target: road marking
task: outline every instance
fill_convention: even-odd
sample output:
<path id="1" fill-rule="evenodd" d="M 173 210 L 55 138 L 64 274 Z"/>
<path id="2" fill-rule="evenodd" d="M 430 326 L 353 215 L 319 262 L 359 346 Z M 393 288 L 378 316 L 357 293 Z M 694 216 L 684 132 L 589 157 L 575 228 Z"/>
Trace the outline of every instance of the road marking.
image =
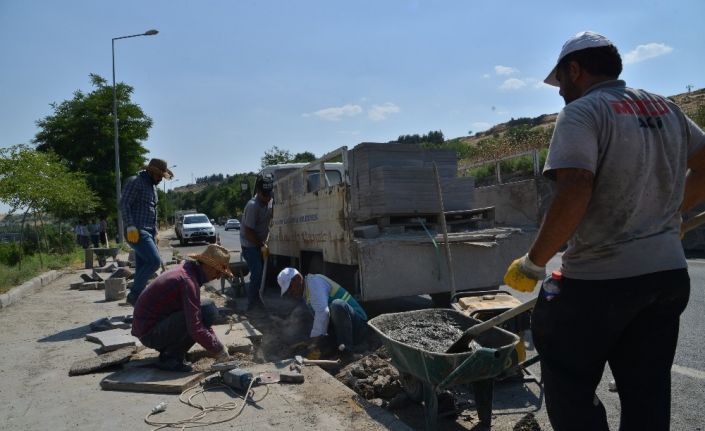
<path id="1" fill-rule="evenodd" d="M 703 371 L 677 365 L 673 364 L 671 371 L 690 377 L 692 377 L 700 379 L 705 380 L 705 372 Z"/>

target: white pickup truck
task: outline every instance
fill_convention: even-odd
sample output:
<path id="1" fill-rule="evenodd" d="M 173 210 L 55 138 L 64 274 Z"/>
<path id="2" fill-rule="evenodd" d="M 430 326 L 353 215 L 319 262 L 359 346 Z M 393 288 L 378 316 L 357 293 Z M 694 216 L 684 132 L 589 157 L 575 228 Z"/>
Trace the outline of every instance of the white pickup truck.
<path id="1" fill-rule="evenodd" d="M 179 232 L 180 245 L 185 245 L 189 242 L 201 241 L 208 242 L 212 244 L 216 242 L 215 229 L 206 214 L 197 213 L 195 214 L 185 214 L 183 216 Z"/>
<path id="2" fill-rule="evenodd" d="M 501 284 L 504 271 L 511 260 L 527 251 L 535 235 L 535 231 L 509 227 L 494 227 L 494 207 L 478 208 L 473 207 L 474 180 L 469 177 L 457 177 L 457 160 L 454 150 L 426 150 L 414 145 L 363 143 L 350 150 L 342 147 L 309 164 L 295 167 L 284 165 L 279 173 L 276 165 L 262 170 L 274 176 L 274 200 L 272 225 L 268 242 L 274 271 L 286 265 L 293 265 L 304 271 L 325 274 L 336 280 L 360 300 L 367 301 L 430 293 L 440 304 L 448 301 L 453 277 L 458 291 L 494 287 Z M 446 220 L 448 248 L 443 240 L 441 217 Z M 442 217 L 437 183 L 441 184 L 444 211 Z"/>

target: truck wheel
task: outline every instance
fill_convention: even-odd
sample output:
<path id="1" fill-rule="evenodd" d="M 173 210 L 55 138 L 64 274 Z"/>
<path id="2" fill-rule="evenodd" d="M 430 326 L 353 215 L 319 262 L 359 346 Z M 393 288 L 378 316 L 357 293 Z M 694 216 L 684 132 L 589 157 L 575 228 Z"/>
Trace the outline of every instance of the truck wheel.
<path id="1" fill-rule="evenodd" d="M 182 236 L 179 241 L 181 246 L 185 246 L 187 243 L 187 242 Z"/>
<path id="2" fill-rule="evenodd" d="M 442 293 L 429 294 L 436 308 L 450 308 L 450 298 L 451 300 L 450 292 L 446 292 Z"/>
<path id="3" fill-rule="evenodd" d="M 213 238 L 209 238 L 208 242 L 211 244 L 215 244 L 216 243 L 216 239 L 214 236 Z"/>

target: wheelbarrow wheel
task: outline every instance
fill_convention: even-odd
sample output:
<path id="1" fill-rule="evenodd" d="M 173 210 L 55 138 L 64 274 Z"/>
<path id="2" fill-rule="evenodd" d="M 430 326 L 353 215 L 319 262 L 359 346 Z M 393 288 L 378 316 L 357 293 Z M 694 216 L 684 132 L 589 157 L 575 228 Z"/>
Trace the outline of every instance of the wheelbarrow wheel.
<path id="1" fill-rule="evenodd" d="M 400 373 L 400 380 L 404 391 L 411 400 L 417 403 L 421 403 L 424 400 L 423 385 L 422 381 L 410 374 L 406 373 Z"/>

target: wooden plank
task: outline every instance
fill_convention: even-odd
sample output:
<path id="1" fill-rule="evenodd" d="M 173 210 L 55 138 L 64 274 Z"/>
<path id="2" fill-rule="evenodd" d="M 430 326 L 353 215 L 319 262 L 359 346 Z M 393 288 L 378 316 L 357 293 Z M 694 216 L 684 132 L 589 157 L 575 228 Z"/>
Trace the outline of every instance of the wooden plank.
<path id="1" fill-rule="evenodd" d="M 101 388 L 105 390 L 112 390 L 142 392 L 180 394 L 185 390 L 197 384 L 204 375 L 203 373 L 199 372 L 184 373 L 171 371 L 165 371 L 154 368 L 131 368 L 115 372 L 102 379 L 100 383 Z"/>
<path id="2" fill-rule="evenodd" d="M 112 366 L 122 364 L 129 361 L 135 350 L 135 347 L 128 346 L 100 355 L 76 361 L 72 364 L 68 374 L 71 376 L 87 374 Z"/>

